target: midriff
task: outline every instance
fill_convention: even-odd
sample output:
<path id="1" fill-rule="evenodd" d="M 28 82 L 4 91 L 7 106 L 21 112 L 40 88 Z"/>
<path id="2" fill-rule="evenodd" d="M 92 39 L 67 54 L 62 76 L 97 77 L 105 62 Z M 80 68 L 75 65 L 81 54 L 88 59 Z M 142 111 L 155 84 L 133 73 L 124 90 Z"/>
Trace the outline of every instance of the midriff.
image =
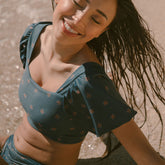
<path id="1" fill-rule="evenodd" d="M 23 154 L 41 163 L 41 164 L 52 165 L 75 165 L 77 161 L 80 149 L 82 142 L 74 144 L 63 144 L 52 140 L 42 134 L 33 128 L 29 123 L 27 119 L 27 115 L 25 114 L 23 118 L 23 120 L 19 127 L 17 129 L 14 135 L 14 143 L 17 150 Z"/>

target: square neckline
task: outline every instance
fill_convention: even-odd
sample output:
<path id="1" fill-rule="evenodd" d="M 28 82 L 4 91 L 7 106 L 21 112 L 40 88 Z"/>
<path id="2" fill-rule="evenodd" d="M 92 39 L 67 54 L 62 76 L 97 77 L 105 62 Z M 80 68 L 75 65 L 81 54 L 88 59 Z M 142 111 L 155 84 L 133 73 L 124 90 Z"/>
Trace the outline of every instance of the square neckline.
<path id="1" fill-rule="evenodd" d="M 36 88 L 42 92 L 47 94 L 49 93 L 55 95 L 60 94 L 60 93 L 63 89 L 64 88 L 77 78 L 79 76 L 83 73 L 85 72 L 84 64 L 85 65 L 89 65 L 93 64 L 101 67 L 101 65 L 95 62 L 86 62 L 80 65 L 77 69 L 73 71 L 70 75 L 55 92 L 47 90 L 43 88 L 36 82 L 35 82 L 31 76 L 30 70 L 29 67 L 31 61 L 31 57 L 35 47 L 37 41 L 41 34 L 44 29 L 45 28 L 49 25 L 51 24 L 44 24 L 38 32 L 38 33 L 34 39 L 34 42 L 32 42 L 33 46 L 30 46 L 29 43 L 29 41 L 33 39 L 33 30 L 32 32 L 29 39 L 28 44 L 28 49 L 29 47 L 31 48 L 30 51 L 28 61 L 26 63 L 26 67 L 28 74 L 30 80 Z"/>

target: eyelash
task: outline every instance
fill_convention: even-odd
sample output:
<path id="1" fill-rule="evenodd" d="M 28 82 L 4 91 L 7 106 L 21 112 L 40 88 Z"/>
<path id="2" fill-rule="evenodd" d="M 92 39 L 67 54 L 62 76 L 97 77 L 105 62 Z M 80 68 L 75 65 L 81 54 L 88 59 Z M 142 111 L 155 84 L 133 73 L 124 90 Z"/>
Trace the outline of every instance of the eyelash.
<path id="1" fill-rule="evenodd" d="M 84 9 L 85 8 L 80 5 L 74 0 L 73 0 L 74 4 L 80 8 L 80 9 Z M 100 24 L 100 22 L 98 22 L 93 16 L 92 19 L 96 24 Z"/>
<path id="2" fill-rule="evenodd" d="M 100 22 L 98 22 L 93 16 L 92 19 L 96 24 L 100 24 Z"/>

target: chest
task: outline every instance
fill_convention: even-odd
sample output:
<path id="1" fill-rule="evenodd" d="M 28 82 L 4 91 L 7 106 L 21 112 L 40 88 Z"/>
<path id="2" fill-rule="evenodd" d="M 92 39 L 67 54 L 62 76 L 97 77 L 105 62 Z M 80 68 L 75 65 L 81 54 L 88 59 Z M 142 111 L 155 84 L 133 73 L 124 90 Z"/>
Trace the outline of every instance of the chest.
<path id="1" fill-rule="evenodd" d="M 63 89 L 56 92 L 47 91 L 42 88 L 32 79 L 29 71 L 29 67 L 26 67 L 25 71 L 22 78 L 19 89 L 19 95 L 20 101 L 25 110 L 28 115 L 28 120 L 31 126 L 37 130 L 38 130 L 49 137 L 50 137 L 56 141 L 65 141 L 65 134 L 69 135 L 68 139 L 72 139 L 70 137 L 79 137 L 83 138 L 86 133 L 86 123 L 81 126 L 84 121 L 83 117 L 81 116 L 87 116 L 88 112 L 86 108 L 84 111 L 77 109 L 75 110 L 72 106 L 72 95 L 70 95 L 70 88 L 73 88 L 72 83 L 71 84 L 72 80 L 71 77 L 64 86 L 63 84 Z M 79 135 L 82 131 L 83 135 Z M 81 113 L 85 113 L 84 115 Z M 79 134 L 77 135 L 75 136 L 75 134 Z M 83 139 L 79 139 L 79 141 L 81 140 Z"/>
<path id="2" fill-rule="evenodd" d="M 61 64 L 57 63 L 52 64 L 51 62 L 49 63 L 45 60 L 42 54 L 40 54 L 30 63 L 29 68 L 29 73 L 31 77 L 32 80 L 42 88 L 47 91 L 52 92 L 56 92 L 69 77 L 71 75 L 75 68 L 74 66 L 68 66 L 65 64 Z"/>

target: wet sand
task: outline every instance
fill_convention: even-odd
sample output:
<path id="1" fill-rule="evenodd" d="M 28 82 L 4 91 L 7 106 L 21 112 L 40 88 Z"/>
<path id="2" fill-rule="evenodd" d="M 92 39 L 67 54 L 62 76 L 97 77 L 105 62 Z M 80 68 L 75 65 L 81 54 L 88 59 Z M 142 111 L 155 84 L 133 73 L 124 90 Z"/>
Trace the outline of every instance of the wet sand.
<path id="1" fill-rule="evenodd" d="M 24 31 L 28 25 L 34 22 L 43 21 L 51 21 L 51 17 L 52 11 L 50 2 L 45 0 L 14 0 L 10 1 L 4 0 L 0 0 L 0 135 L 7 135 L 12 134 L 21 120 L 21 118 L 23 115 L 23 110 L 19 102 L 18 95 L 18 88 L 22 73 L 23 73 L 22 65 L 19 58 L 19 41 Z M 165 0 L 146 0 L 148 1 L 140 0 L 134 0 L 135 4 L 142 15 L 149 25 L 151 32 L 155 38 L 157 42 L 161 44 L 161 46 L 165 48 L 165 20 L 164 22 L 165 14 Z M 157 116 L 152 109 L 148 108 L 150 109 L 148 119 L 149 119 L 145 125 L 142 129 L 152 145 L 158 151 L 160 131 L 160 124 L 157 119 Z M 93 134 L 89 134 L 83 144 L 80 155 L 81 158 L 94 157 L 100 156 L 104 151 L 105 147 L 103 143 L 97 138 Z M 163 138 L 162 147 L 161 145 L 160 153 L 165 157 L 165 138 Z M 160 104 L 161 112 L 165 122 L 165 115 L 164 106 Z M 135 119 L 137 120 L 141 117 L 140 116 Z M 165 127 L 164 130 L 165 133 Z"/>

